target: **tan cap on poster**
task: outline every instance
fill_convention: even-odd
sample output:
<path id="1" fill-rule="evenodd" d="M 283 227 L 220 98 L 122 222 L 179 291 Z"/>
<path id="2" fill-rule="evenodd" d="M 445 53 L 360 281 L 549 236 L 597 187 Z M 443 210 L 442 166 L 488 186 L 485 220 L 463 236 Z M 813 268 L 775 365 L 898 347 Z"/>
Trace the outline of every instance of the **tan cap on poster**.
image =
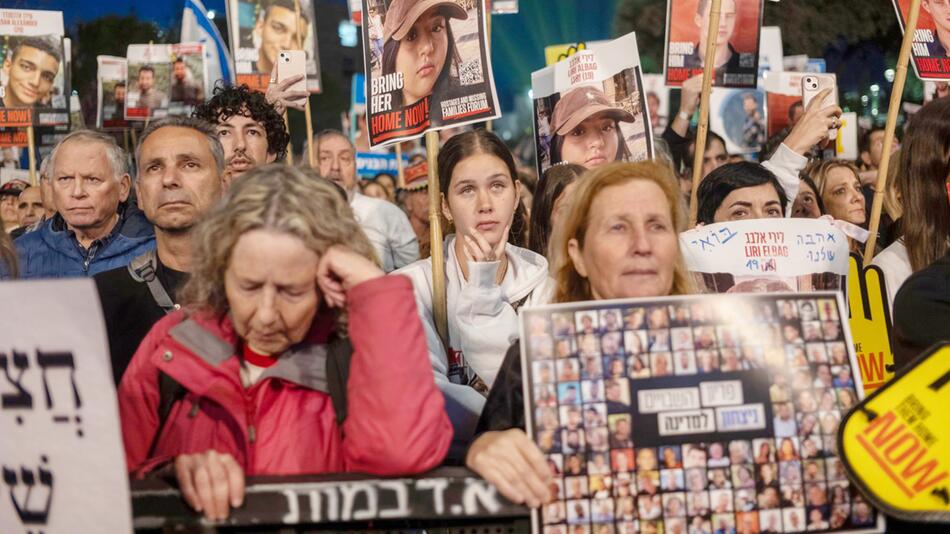
<path id="1" fill-rule="evenodd" d="M 468 18 L 467 12 L 456 2 L 449 0 L 393 0 L 385 14 L 383 42 L 387 41 L 391 38 L 400 41 L 407 35 L 415 22 L 424 12 L 433 7 L 444 7 L 446 17 L 464 20 Z"/>
<path id="2" fill-rule="evenodd" d="M 622 122 L 634 122 L 635 118 L 633 114 L 609 102 L 604 92 L 594 87 L 587 86 L 573 89 L 564 94 L 555 106 L 551 118 L 551 127 L 555 134 L 563 136 L 571 131 L 586 119 L 597 113 L 606 112 L 608 116 Z"/>

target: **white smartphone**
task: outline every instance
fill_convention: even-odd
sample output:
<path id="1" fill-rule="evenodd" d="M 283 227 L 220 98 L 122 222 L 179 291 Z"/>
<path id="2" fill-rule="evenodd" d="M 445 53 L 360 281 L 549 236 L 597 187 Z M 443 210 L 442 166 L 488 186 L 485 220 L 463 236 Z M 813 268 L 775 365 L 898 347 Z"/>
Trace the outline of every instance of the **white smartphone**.
<path id="1" fill-rule="evenodd" d="M 306 55 L 304 51 L 300 50 L 279 50 L 277 69 L 277 78 L 276 82 L 279 83 L 294 76 L 303 75 L 303 78 L 288 88 L 288 91 L 307 91 L 306 66 Z"/>
<path id="2" fill-rule="evenodd" d="M 827 88 L 831 88 L 831 92 L 827 95 L 821 105 L 823 107 L 838 105 L 838 94 L 835 74 L 806 74 L 802 79 L 802 90 L 803 108 L 807 109 L 811 101 L 822 91 Z M 837 129 L 828 129 L 828 135 L 829 139 L 835 139 L 837 136 Z"/>

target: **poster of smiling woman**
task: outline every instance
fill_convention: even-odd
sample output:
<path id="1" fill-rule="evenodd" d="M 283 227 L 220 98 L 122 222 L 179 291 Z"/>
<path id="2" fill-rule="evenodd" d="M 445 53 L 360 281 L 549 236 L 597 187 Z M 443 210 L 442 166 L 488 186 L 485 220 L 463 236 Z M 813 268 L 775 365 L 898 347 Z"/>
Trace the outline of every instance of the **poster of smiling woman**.
<path id="1" fill-rule="evenodd" d="M 370 145 L 374 147 L 418 137 L 427 131 L 447 128 L 500 117 L 490 59 L 487 48 L 484 0 L 363 0 L 364 25 L 363 32 Z"/>
<path id="2" fill-rule="evenodd" d="M 0 116 L 0 125 L 23 126 L 31 122 L 35 126 L 65 124 L 69 122 L 68 107 L 69 83 L 63 44 L 64 29 L 62 12 L 12 9 L 0 9 L 0 110 L 4 111 Z"/>

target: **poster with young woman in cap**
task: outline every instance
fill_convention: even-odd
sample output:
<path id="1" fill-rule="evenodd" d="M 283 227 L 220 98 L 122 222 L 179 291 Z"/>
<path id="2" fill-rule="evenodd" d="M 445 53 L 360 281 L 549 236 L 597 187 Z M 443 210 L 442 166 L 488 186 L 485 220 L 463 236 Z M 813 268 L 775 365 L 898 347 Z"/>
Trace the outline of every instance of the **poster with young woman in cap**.
<path id="1" fill-rule="evenodd" d="M 551 166 L 564 162 L 575 163 L 590 169 L 613 161 L 637 161 L 653 157 L 654 149 L 635 33 L 630 33 L 611 42 L 581 51 L 532 74 L 535 115 L 535 133 L 539 175 Z"/>
<path id="2" fill-rule="evenodd" d="M 484 0 L 363 0 L 363 33 L 370 146 L 375 147 L 421 136 L 424 132 L 488 120 L 500 117 L 490 59 L 487 47 Z"/>

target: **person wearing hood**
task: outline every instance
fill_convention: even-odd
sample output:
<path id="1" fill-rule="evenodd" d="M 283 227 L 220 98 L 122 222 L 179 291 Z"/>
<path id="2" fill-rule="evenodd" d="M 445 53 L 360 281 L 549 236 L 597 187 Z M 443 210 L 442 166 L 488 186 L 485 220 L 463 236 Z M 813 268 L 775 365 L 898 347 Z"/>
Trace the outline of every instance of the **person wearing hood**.
<path id="1" fill-rule="evenodd" d="M 419 310 L 427 336 L 430 357 L 436 380 L 446 399 L 446 408 L 456 431 L 449 459 L 459 460 L 471 439 L 486 398 L 478 389 L 491 388 L 508 346 L 518 338 L 517 308 L 546 303 L 553 289 L 546 260 L 543 256 L 508 243 L 508 237 L 520 198 L 520 189 L 513 157 L 501 139 L 486 130 L 474 130 L 452 137 L 440 150 L 438 162 L 443 214 L 455 228 L 455 234 L 447 236 L 444 247 L 448 328 L 447 347 L 443 346 L 436 329 L 433 310 L 432 270 L 430 258 L 419 260 L 397 271 L 412 279 Z"/>
<path id="2" fill-rule="evenodd" d="M 155 248 L 154 232 L 137 208 L 127 202 L 131 188 L 131 181 L 126 165 L 126 154 L 109 135 L 89 130 L 78 130 L 67 135 L 54 149 L 50 156 L 49 169 L 53 198 L 57 214 L 43 222 L 37 230 L 25 234 L 14 242 L 18 250 L 21 279 L 93 276 L 100 272 L 127 265 L 132 259 Z"/>

